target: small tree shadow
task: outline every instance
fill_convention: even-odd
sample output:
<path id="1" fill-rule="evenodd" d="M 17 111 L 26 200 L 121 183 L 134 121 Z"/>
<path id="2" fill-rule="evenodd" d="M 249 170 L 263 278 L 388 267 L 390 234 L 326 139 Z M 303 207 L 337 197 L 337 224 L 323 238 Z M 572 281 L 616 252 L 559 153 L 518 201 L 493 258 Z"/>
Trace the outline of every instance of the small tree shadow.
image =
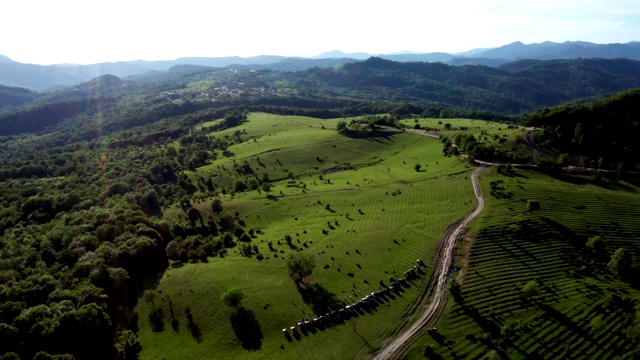
<path id="1" fill-rule="evenodd" d="M 236 312 L 231 314 L 230 319 L 235 336 L 242 342 L 242 347 L 247 350 L 257 350 L 261 349 L 263 336 L 259 323 L 252 311 L 239 306 Z"/>
<path id="2" fill-rule="evenodd" d="M 201 343 L 202 339 L 202 335 L 201 331 L 197 325 L 193 320 L 194 319 L 190 319 L 187 326 L 190 331 L 192 336 L 196 341 L 197 343 Z"/>
<path id="3" fill-rule="evenodd" d="M 149 319 L 152 331 L 155 332 L 160 332 L 164 331 L 164 312 L 162 308 L 157 308 L 149 314 Z"/>

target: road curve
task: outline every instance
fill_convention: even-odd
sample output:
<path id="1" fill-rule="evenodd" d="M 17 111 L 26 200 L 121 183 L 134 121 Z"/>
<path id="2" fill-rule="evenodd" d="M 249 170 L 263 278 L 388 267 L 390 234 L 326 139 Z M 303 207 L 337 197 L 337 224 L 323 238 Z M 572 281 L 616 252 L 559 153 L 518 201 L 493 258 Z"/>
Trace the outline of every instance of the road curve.
<path id="1" fill-rule="evenodd" d="M 482 211 L 484 206 L 484 202 L 478 180 L 478 175 L 488 166 L 481 166 L 476 169 L 471 176 L 471 180 L 478 203 L 474 211 L 461 221 L 454 227 L 445 233 L 444 240 L 444 245 L 442 248 L 441 261 L 436 265 L 437 279 L 435 286 L 433 298 L 427 309 L 418 320 L 413 323 L 409 328 L 394 339 L 376 354 L 374 359 L 381 360 L 391 359 L 415 334 L 425 327 L 435 325 L 447 304 L 447 290 L 449 282 L 449 272 L 456 242 L 456 240 L 462 232 Z"/>
<path id="2" fill-rule="evenodd" d="M 529 127 L 531 128 L 526 128 L 524 138 L 528 145 L 531 149 L 532 151 L 532 155 L 531 160 L 525 165 L 533 166 L 537 157 L 538 151 L 537 147 L 531 138 L 531 131 L 540 130 L 534 127 Z"/>

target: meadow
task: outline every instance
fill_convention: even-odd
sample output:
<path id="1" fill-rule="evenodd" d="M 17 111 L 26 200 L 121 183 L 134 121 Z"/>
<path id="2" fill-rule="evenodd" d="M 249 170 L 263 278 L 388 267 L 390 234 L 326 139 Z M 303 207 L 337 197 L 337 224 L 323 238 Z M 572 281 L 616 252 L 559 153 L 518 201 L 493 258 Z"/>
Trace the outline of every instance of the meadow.
<path id="1" fill-rule="evenodd" d="M 460 244 L 459 260 L 468 263 L 459 278 L 462 283 L 459 300 L 451 300 L 448 312 L 439 324 L 436 333 L 424 336 L 416 342 L 407 358 L 421 359 L 428 346 L 434 358 L 520 358 L 613 359 L 635 348 L 625 332 L 632 322 L 639 293 L 636 282 L 619 280 L 605 266 L 617 248 L 625 248 L 637 261 L 640 226 L 637 221 L 640 196 L 637 185 L 614 179 L 596 179 L 592 176 L 549 176 L 533 170 L 514 170 L 510 173 L 500 174 L 494 169 L 485 173 L 481 182 L 486 201 L 485 210 Z M 604 251 L 595 251 L 586 246 L 587 239 L 600 235 L 607 243 Z M 525 296 L 525 286 L 532 281 L 538 283 L 539 291 Z M 540 210 L 529 211 L 528 200 L 538 200 Z"/>
<path id="2" fill-rule="evenodd" d="M 430 272 L 435 247 L 448 226 L 472 210 L 476 206 L 469 177 L 473 167 L 458 158 L 443 156 L 441 141 L 408 132 L 372 136 L 349 137 L 332 130 L 340 119 L 329 120 L 250 113 L 248 122 L 236 128 L 210 134 L 216 137 L 243 137 L 242 143 L 230 146 L 212 162 L 188 174 L 194 180 L 210 178 L 220 188 L 240 179 L 246 182 L 268 173 L 272 189 L 219 194 L 224 209 L 220 216 L 234 216 L 256 232 L 250 244 L 257 246 L 259 254 L 243 255 L 238 246 L 229 249 L 224 257 L 209 258 L 207 263 L 174 263 L 163 275 L 156 288 L 159 298 L 152 304 L 141 300 L 136 309 L 139 315 L 139 337 L 143 348 L 141 359 L 172 358 L 206 359 L 211 358 L 364 358 L 375 352 L 400 324 L 410 318 L 415 301 Z M 424 259 L 428 272 L 413 282 L 398 296 L 390 296 L 371 313 L 364 313 L 346 323 L 288 342 L 281 329 L 295 326 L 296 322 L 354 302 L 385 285 L 413 266 L 418 258 Z M 236 336 L 230 318 L 234 310 L 223 305 L 220 298 L 223 292 L 232 287 L 240 288 L 246 295 L 242 303 L 254 325 L 254 341 L 244 343 Z M 288 277 L 285 258 L 299 252 L 313 255 L 317 264 L 313 273 L 300 288 Z M 162 307 L 166 314 L 174 313 L 179 323 L 174 330 L 168 323 L 162 331 L 152 331 L 147 317 L 154 307 Z M 217 220 L 219 216 L 211 212 L 211 198 L 202 193 L 203 199 L 192 203 L 205 218 Z M 184 210 L 174 207 L 165 211 L 165 216 L 186 220 Z M 184 315 L 187 306 L 194 323 L 188 327 Z M 290 246 L 283 240 L 287 234 L 293 239 Z"/>

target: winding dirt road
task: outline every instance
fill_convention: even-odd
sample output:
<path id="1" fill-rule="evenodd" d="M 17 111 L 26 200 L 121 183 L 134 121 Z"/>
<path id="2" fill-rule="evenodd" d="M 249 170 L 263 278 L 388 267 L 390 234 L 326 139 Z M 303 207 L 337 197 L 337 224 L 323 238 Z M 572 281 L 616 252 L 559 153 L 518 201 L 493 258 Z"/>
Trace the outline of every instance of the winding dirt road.
<path id="1" fill-rule="evenodd" d="M 446 307 L 448 298 L 447 290 L 453 254 L 456 240 L 462 232 L 482 211 L 484 207 L 484 201 L 478 181 L 478 176 L 484 169 L 499 164 L 479 161 L 480 166 L 472 173 L 471 180 L 478 203 L 474 211 L 462 220 L 451 225 L 444 235 L 442 240 L 437 249 L 434 271 L 430 279 L 423 287 L 422 294 L 411 311 L 411 315 L 417 311 L 426 297 L 431 296 L 432 300 L 425 312 L 406 330 L 402 332 L 376 354 L 374 359 L 383 360 L 402 357 L 410 348 L 412 338 L 427 328 L 435 325 L 443 314 Z M 537 148 L 531 137 L 531 132 L 540 129 L 532 128 L 527 128 L 523 137 L 532 151 L 531 160 L 523 166 L 533 166 L 538 152 Z M 416 133 L 425 136 L 433 136 L 430 134 Z M 407 323 L 401 325 L 400 332 Z"/>
<path id="2" fill-rule="evenodd" d="M 526 165 L 533 166 L 537 157 L 538 152 L 537 147 L 531 138 L 531 132 L 539 129 L 532 127 L 528 128 L 526 128 L 524 138 L 530 148 L 531 148 L 532 152 L 532 156 L 530 160 Z"/>
<path id="3" fill-rule="evenodd" d="M 436 262 L 436 271 L 437 275 L 433 298 L 427 309 L 413 325 L 394 339 L 375 355 L 375 359 L 390 359 L 397 355 L 398 351 L 407 344 L 414 335 L 426 327 L 435 325 L 446 306 L 447 302 L 447 289 L 449 282 L 449 272 L 451 265 L 456 240 L 464 229 L 482 212 L 484 206 L 484 202 L 478 180 L 478 174 L 488 167 L 482 166 L 474 171 L 471 177 L 471 180 L 478 203 L 474 211 L 461 221 L 457 223 L 446 232 L 444 238 L 444 245 L 440 256 Z"/>

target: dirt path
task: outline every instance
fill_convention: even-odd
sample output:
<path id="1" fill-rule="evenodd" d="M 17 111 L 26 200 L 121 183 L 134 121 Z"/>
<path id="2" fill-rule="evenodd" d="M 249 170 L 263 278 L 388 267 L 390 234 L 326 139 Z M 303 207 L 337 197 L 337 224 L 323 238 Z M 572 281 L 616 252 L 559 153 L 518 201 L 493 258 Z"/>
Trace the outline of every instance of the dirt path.
<path id="1" fill-rule="evenodd" d="M 525 140 L 532 151 L 532 155 L 531 160 L 525 165 L 533 166 L 537 157 L 538 151 L 537 147 L 531 138 L 531 132 L 539 129 L 531 127 L 532 128 L 526 128 L 525 133 L 525 137 L 524 135 Z"/>
<path id="2" fill-rule="evenodd" d="M 425 312 L 409 328 L 402 332 L 376 354 L 375 359 L 383 360 L 394 358 L 401 358 L 410 348 L 412 339 L 426 328 L 434 326 L 443 314 L 447 306 L 448 294 L 447 294 L 451 264 L 456 241 L 462 232 L 482 211 L 484 207 L 484 201 L 478 181 L 478 176 L 484 169 L 497 164 L 479 161 L 480 165 L 472 174 L 471 180 L 478 203 L 476 209 L 464 219 L 451 225 L 445 233 L 441 242 L 438 246 L 434 268 L 435 270 L 423 290 L 410 314 L 416 313 L 426 297 L 431 297 L 432 299 Z M 524 166 L 533 166 L 538 152 L 537 148 L 531 137 L 531 132 L 539 129 L 533 128 L 527 128 L 524 136 L 525 140 L 532 151 L 532 156 L 529 162 Z M 406 320 L 400 327 L 408 326 Z M 416 132 L 416 134 L 430 136 L 430 135 Z"/>
<path id="3" fill-rule="evenodd" d="M 482 211 L 484 206 L 484 202 L 478 180 L 478 176 L 487 166 L 481 166 L 474 171 L 471 177 L 471 180 L 478 203 L 476 209 L 464 219 L 448 229 L 444 236 L 443 246 L 439 248 L 441 251 L 436 260 L 435 277 L 435 284 L 433 284 L 433 297 L 431 302 L 425 312 L 406 330 L 399 335 L 376 354 L 375 359 L 389 359 L 399 355 L 398 352 L 409 343 L 413 336 L 426 327 L 435 325 L 446 308 L 447 302 L 447 289 L 449 282 L 449 272 L 451 265 L 456 240 L 462 232 Z M 432 292 L 428 288 L 425 292 Z"/>

